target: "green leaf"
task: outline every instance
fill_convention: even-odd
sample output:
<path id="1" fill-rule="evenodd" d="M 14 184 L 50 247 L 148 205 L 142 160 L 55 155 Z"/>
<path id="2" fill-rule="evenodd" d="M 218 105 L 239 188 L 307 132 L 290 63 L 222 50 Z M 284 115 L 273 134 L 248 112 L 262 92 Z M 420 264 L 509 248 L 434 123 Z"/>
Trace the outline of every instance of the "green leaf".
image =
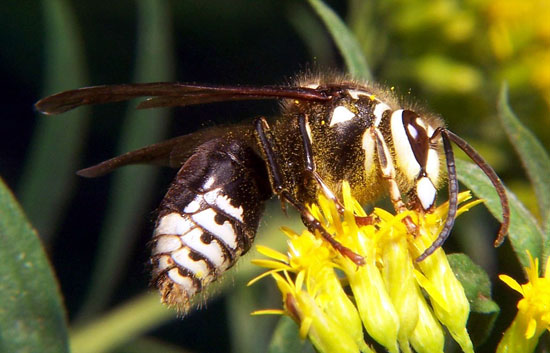
<path id="1" fill-rule="evenodd" d="M 54 233 L 71 193 L 72 187 L 76 179 L 75 173 L 76 167 L 88 126 L 88 108 L 82 108 L 59 116 L 37 116 L 38 121 L 30 147 L 30 152 L 21 178 L 19 193 L 22 204 L 33 224 L 38 229 L 43 240 L 47 243 Z M 46 74 L 44 86 L 47 95 L 63 90 L 77 88 L 87 84 L 85 67 L 79 32 L 73 12 L 64 0 L 42 1 L 45 26 L 44 31 Z"/>
<path id="2" fill-rule="evenodd" d="M 185 349 L 179 345 L 175 343 L 171 343 L 165 342 L 158 338 L 146 337 L 141 337 L 127 343 L 114 350 L 111 350 L 112 353 L 151 353 L 155 352 L 168 353 L 193 353 L 192 351 Z"/>
<path id="3" fill-rule="evenodd" d="M 334 50 L 330 35 L 325 29 L 324 24 L 319 20 L 317 15 L 305 4 L 301 2 L 288 2 L 287 11 L 287 19 L 294 29 L 308 50 L 310 59 L 315 62 L 315 65 L 321 68 L 327 67 L 331 67 L 337 54 Z"/>
<path id="4" fill-rule="evenodd" d="M 258 352 L 265 351 L 265 343 L 268 342 L 274 326 L 276 322 L 276 318 L 271 315 L 251 316 L 251 312 L 266 307 L 266 301 L 270 296 L 268 290 L 272 291 L 273 296 L 280 296 L 274 290 L 273 286 L 267 286 L 268 282 L 257 283 L 252 286 L 246 286 L 246 281 L 241 280 L 235 283 L 229 292 L 226 298 L 228 316 L 232 319 L 229 329 L 231 336 L 232 352 Z"/>
<path id="5" fill-rule="evenodd" d="M 533 216 L 517 198 L 513 193 L 507 191 L 511 211 L 510 226 L 508 238 L 510 239 L 512 246 L 522 265 L 526 267 L 529 266 L 529 260 L 526 253 L 528 249 L 533 257 L 540 257 L 542 252 L 543 238 L 542 232 Z M 502 218 L 500 200 L 493 186 L 488 178 L 477 165 L 460 160 L 456 160 L 458 178 L 463 183 L 478 197 L 485 200 L 485 204 L 491 213 L 500 221 Z"/>
<path id="6" fill-rule="evenodd" d="M 79 314 L 79 321 L 97 312 L 107 303 L 123 272 L 133 243 L 136 238 L 137 225 L 136 218 L 149 214 L 148 206 L 152 195 L 151 188 L 158 171 L 152 166 L 128 166 L 114 173 L 112 191 L 108 205 L 93 274 L 89 286 L 89 291 L 83 308 Z M 173 51 L 171 37 L 171 25 L 169 19 L 168 3 L 151 0 L 138 0 L 138 40 L 135 82 L 146 82 L 170 81 L 173 77 Z M 132 107 L 129 111 L 120 137 L 119 152 L 123 153 L 161 140 L 165 134 L 169 120 L 168 109 L 138 110 Z"/>
<path id="7" fill-rule="evenodd" d="M 35 231 L 31 226 L 17 202 L 2 180 L 0 179 L 0 336 L 0 352 L 12 353 L 21 352 L 68 352 L 68 341 L 65 314 L 60 293 L 52 270 Z"/>
<path id="8" fill-rule="evenodd" d="M 314 352 L 313 347 L 307 341 L 303 341 L 299 336 L 299 329 L 295 322 L 290 318 L 286 316 L 282 316 L 277 324 L 270 343 L 268 353 L 285 353 L 308 352 Z"/>
<path id="9" fill-rule="evenodd" d="M 71 333 L 71 351 L 77 353 L 96 353 L 107 352 L 131 340 L 141 336 L 142 334 L 155 328 L 168 321 L 176 318 L 176 312 L 168 308 L 160 303 L 158 293 L 154 292 L 149 292 L 142 294 L 105 314 L 98 319 L 90 322 L 85 325 L 74 327 Z"/>
<path id="10" fill-rule="evenodd" d="M 491 298 L 491 283 L 487 274 L 481 267 L 472 262 L 470 258 L 463 254 L 452 254 L 448 256 L 449 262 L 458 280 L 462 283 L 467 297 L 470 304 L 471 312 L 468 324 L 468 330 L 475 345 L 481 344 L 489 335 L 500 310 L 499 306 Z"/>
<path id="11" fill-rule="evenodd" d="M 310 4 L 325 24 L 332 36 L 346 64 L 347 69 L 354 77 L 368 80 L 372 79 L 372 76 L 360 46 L 352 32 L 347 27 L 345 24 L 332 9 L 319 0 L 309 0 Z"/>
<path id="12" fill-rule="evenodd" d="M 550 157 L 545 149 L 532 132 L 529 131 L 519 120 L 511 109 L 508 102 L 508 91 L 506 85 L 502 85 L 498 105 L 499 117 L 508 137 L 516 151 L 533 186 L 535 195 L 537 198 L 542 220 L 542 228 L 550 232 Z"/>

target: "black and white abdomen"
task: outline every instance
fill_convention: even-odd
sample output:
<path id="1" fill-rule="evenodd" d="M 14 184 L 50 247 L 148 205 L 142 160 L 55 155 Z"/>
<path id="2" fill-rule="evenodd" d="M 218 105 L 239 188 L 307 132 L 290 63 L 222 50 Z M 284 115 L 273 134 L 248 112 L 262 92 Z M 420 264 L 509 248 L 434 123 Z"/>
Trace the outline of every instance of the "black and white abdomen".
<path id="1" fill-rule="evenodd" d="M 254 239 L 265 201 L 271 194 L 264 162 L 242 140 L 219 139 L 209 141 L 199 146 L 194 153 L 182 166 L 161 204 L 152 243 L 152 262 L 153 272 L 152 283 L 161 291 L 162 301 L 184 311 L 188 309 L 190 299 L 234 264 L 241 255 L 248 251 Z"/>

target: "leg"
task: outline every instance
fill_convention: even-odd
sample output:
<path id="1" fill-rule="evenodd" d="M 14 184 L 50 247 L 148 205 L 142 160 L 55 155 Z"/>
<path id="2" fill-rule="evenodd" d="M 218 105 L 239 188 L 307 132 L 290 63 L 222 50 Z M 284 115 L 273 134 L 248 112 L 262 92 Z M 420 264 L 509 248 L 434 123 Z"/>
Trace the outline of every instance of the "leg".
<path id="1" fill-rule="evenodd" d="M 307 116 L 303 115 L 299 115 L 299 125 L 301 137 L 303 143 L 303 147 L 305 159 L 305 169 L 318 184 L 326 197 L 334 202 L 339 212 L 342 213 L 344 212 L 344 208 L 338 199 L 318 174 L 316 171 L 316 166 L 313 157 L 313 152 L 311 144 L 311 133 L 309 129 L 309 125 L 307 120 Z"/>
<path id="2" fill-rule="evenodd" d="M 401 194 L 396 181 L 396 172 L 393 164 L 391 155 L 382 135 L 378 128 L 374 127 L 371 129 L 376 148 L 382 174 L 388 183 L 390 198 L 394 206 L 395 211 L 399 213 L 404 212 L 408 210 L 402 199 Z M 402 220 L 411 234 L 417 234 L 417 227 L 409 216 Z"/>
<path id="3" fill-rule="evenodd" d="M 316 231 L 337 251 L 351 260 L 358 265 L 364 264 L 364 258 L 357 254 L 337 241 L 331 234 L 326 231 L 320 222 L 316 219 L 312 215 L 303 204 L 295 199 L 288 190 L 285 189 L 284 183 L 272 144 L 267 134 L 269 127 L 265 119 L 260 118 L 255 121 L 256 132 L 259 140 L 259 144 L 263 152 L 266 159 L 273 188 L 275 192 L 283 201 L 287 201 L 298 210 L 306 227 L 313 233 Z M 309 165 L 308 169 L 313 166 L 310 146 L 306 156 L 306 165 Z M 303 131 L 307 134 L 307 131 Z"/>
<path id="4" fill-rule="evenodd" d="M 318 174 L 316 171 L 316 167 L 313 158 L 313 153 L 311 145 L 311 135 L 306 115 L 299 115 L 299 125 L 301 136 L 303 143 L 304 154 L 305 158 L 306 170 L 310 173 L 312 178 L 317 182 L 325 196 L 326 197 L 334 202 L 339 213 L 344 214 L 344 207 L 342 204 Z M 356 223 L 360 226 L 372 225 L 376 221 L 370 216 L 363 217 L 355 216 Z"/>

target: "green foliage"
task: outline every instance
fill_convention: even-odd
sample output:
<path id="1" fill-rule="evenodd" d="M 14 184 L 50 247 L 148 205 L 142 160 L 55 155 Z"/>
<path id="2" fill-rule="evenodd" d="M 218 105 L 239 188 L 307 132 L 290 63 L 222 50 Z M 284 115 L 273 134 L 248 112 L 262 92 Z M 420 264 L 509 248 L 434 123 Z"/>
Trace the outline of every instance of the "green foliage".
<path id="1" fill-rule="evenodd" d="M 35 231 L 29 223 L 17 202 L 2 180 L 0 179 L 0 297 L 0 352 L 4 353 L 45 352 L 57 353 L 68 352 L 68 337 L 64 310 L 60 293 L 52 270 Z"/>
<path id="2" fill-rule="evenodd" d="M 535 196 L 537 198 L 539 209 L 541 216 L 541 224 L 543 229 L 550 232 L 550 196 L 550 162 L 550 158 L 547 151 L 537 139 L 534 134 L 527 129 L 516 116 L 510 107 L 508 101 L 508 89 L 504 84 L 501 89 L 499 101 L 498 105 L 500 121 L 506 132 L 521 161 L 533 187 Z"/>
<path id="3" fill-rule="evenodd" d="M 76 179 L 74 173 L 83 149 L 83 141 L 81 137 L 87 133 L 89 121 L 89 107 L 70 112 L 63 116 L 53 116 L 40 120 L 34 134 L 20 185 L 21 203 L 43 239 L 48 240 L 54 237 L 55 231 L 66 209 L 68 199 Z M 44 82 L 45 94 L 51 94 L 87 84 L 83 49 L 78 38 L 79 30 L 72 10 L 64 0 L 43 1 L 43 6 L 46 55 L 46 65 Z M 54 157 L 56 162 L 52 163 Z"/>
<path id="4" fill-rule="evenodd" d="M 511 212 L 511 221 L 509 234 L 509 238 L 521 263 L 526 267 L 529 263 L 525 250 L 529 250 L 533 256 L 540 257 L 542 252 L 542 241 L 543 237 L 541 229 L 536 220 L 516 197 L 513 193 L 508 192 Z M 500 204 L 500 200 L 493 186 L 483 172 L 475 165 L 466 161 L 457 160 L 457 172 L 461 181 L 480 198 L 484 199 L 488 208 L 495 217 L 500 220 L 502 215 Z"/>
<path id="5" fill-rule="evenodd" d="M 348 71 L 355 77 L 367 80 L 373 78 L 367 65 L 365 57 L 363 54 L 355 37 L 349 30 L 343 22 L 332 9 L 319 0 L 309 0 L 309 2 L 313 8 L 325 24 L 337 46 L 345 61 Z"/>
<path id="6" fill-rule="evenodd" d="M 147 214 L 157 170 L 140 166 L 130 166 L 114 172 L 113 190 L 109 200 L 104 223 L 100 236 L 100 246 L 86 300 L 79 314 L 79 320 L 84 320 L 105 307 L 114 292 L 129 259 L 129 252 L 135 242 L 137 228 L 136 215 Z M 138 20 L 137 33 L 139 40 L 137 44 L 135 82 L 146 82 L 174 81 L 173 73 L 174 69 L 173 48 L 170 22 L 166 20 L 169 9 L 164 3 L 151 1 L 138 1 Z M 128 110 L 124 124 L 125 128 L 119 138 L 118 155 L 162 140 L 165 136 L 169 120 L 169 111 L 165 109 L 136 111 L 133 107 Z"/>
<path id="7" fill-rule="evenodd" d="M 449 262 L 457 278 L 462 284 L 469 302 L 471 311 L 468 323 L 468 330 L 475 345 L 477 346 L 485 341 L 490 334 L 496 319 L 500 311 L 498 304 L 491 299 L 491 283 L 487 274 L 481 267 L 477 265 L 465 254 L 452 254 L 448 256 Z"/>
<path id="8" fill-rule="evenodd" d="M 272 336 L 268 352 L 271 353 L 276 353 L 297 352 L 303 353 L 314 352 L 314 349 L 311 345 L 300 338 L 298 332 L 298 327 L 294 321 L 288 317 L 284 316 L 280 318 Z"/>
<path id="9" fill-rule="evenodd" d="M 116 309 L 94 320 L 89 321 L 85 325 L 74 327 L 71 336 L 71 348 L 72 352 L 87 353 L 108 352 L 114 348 L 123 344 L 130 340 L 139 336 L 170 320 L 174 319 L 176 315 L 174 311 L 159 305 L 158 297 L 156 293 L 145 293 L 138 297 L 128 301 Z"/>

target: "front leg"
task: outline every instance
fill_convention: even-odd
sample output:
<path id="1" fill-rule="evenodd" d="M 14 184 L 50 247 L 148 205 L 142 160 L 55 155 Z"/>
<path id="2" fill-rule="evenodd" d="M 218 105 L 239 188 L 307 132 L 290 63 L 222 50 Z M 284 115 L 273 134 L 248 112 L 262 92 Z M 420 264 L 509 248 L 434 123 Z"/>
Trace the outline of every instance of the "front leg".
<path id="1" fill-rule="evenodd" d="M 294 198 L 290 191 L 286 188 L 278 161 L 274 146 L 268 135 L 269 131 L 269 126 L 264 118 L 258 118 L 255 122 L 255 128 L 260 147 L 265 157 L 273 189 L 280 199 L 289 203 L 298 210 L 306 227 L 313 233 L 316 231 L 337 251 L 344 256 L 348 258 L 358 265 L 364 265 L 364 258 L 343 245 L 334 238 L 311 213 L 302 202 L 300 202 Z M 309 168 L 314 172 L 314 166 L 310 146 L 306 153 L 306 169 Z M 304 140 L 304 146 L 308 143 Z M 305 129 L 303 133 L 308 133 Z M 305 128 L 307 125 L 301 125 Z"/>
<path id="2" fill-rule="evenodd" d="M 372 137 L 375 142 L 375 146 L 382 175 L 388 184 L 390 198 L 396 212 L 400 213 L 408 210 L 402 198 L 396 179 L 396 172 L 390 152 L 379 129 L 372 126 L 371 131 Z M 410 234 L 416 235 L 419 231 L 411 218 L 407 216 L 402 220 Z"/>
<path id="3" fill-rule="evenodd" d="M 332 191 L 326 184 L 319 175 L 316 170 L 316 167 L 313 156 L 313 151 L 311 143 L 312 136 L 307 117 L 306 115 L 301 114 L 298 121 L 299 125 L 300 133 L 303 144 L 303 148 L 305 160 L 305 170 L 316 182 L 325 196 L 326 197 L 334 202 L 336 206 L 338 211 L 343 215 L 344 210 L 343 206 L 336 196 Z"/>

